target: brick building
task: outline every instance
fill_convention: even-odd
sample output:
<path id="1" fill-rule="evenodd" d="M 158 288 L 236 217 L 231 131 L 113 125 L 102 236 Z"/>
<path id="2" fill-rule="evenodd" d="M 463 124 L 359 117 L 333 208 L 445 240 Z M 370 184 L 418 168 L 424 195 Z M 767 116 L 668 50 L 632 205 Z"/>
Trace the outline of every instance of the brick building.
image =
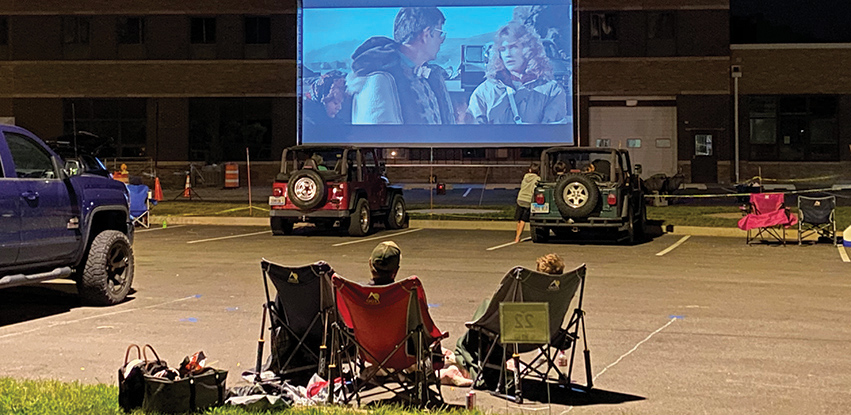
<path id="1" fill-rule="evenodd" d="M 296 2 L 263 0 L 183 1 L 86 0 L 29 2 L 0 0 L 0 121 L 15 123 L 49 139 L 77 129 L 114 137 L 119 157 L 142 156 L 173 164 L 242 160 L 247 146 L 254 160 L 266 161 L 271 170 L 282 149 L 295 143 L 296 119 L 295 68 Z M 579 105 L 577 112 L 581 145 L 629 147 L 647 175 L 657 172 L 672 174 L 680 168 L 692 182 L 735 182 L 735 106 L 738 101 L 740 177 L 743 181 L 761 171 L 766 177 L 793 178 L 840 174 L 851 177 L 851 93 L 851 48 L 844 44 L 786 45 L 730 45 L 730 0 L 585 0 L 577 2 L 579 28 L 577 65 Z M 468 149 L 438 149 L 436 158 L 446 163 L 515 164 L 533 159 L 537 149 Z M 428 160 L 422 149 L 402 149 L 403 161 Z M 468 170 L 458 169 L 457 178 L 443 177 L 448 181 L 477 181 Z M 733 65 L 742 73 L 737 82 L 731 75 Z"/>

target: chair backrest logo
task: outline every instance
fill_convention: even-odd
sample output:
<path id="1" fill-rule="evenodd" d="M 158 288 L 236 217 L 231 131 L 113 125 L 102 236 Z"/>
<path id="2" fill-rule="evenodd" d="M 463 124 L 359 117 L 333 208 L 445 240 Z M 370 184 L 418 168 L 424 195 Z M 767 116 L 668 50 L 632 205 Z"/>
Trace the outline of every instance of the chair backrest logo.
<path id="1" fill-rule="evenodd" d="M 295 272 L 291 272 L 289 276 L 287 281 L 288 283 L 297 284 L 299 283 L 299 279 L 297 274 Z"/>
<path id="2" fill-rule="evenodd" d="M 368 296 L 366 300 L 366 304 L 376 305 L 380 303 L 380 297 L 379 293 L 373 292 L 371 292 Z"/>
<path id="3" fill-rule="evenodd" d="M 821 202 L 819 201 L 815 201 L 814 204 L 815 207 L 819 207 L 821 204 Z"/>
<path id="4" fill-rule="evenodd" d="M 549 285 L 547 289 L 550 291 L 556 291 L 560 289 L 560 281 L 558 280 L 553 280 Z"/>

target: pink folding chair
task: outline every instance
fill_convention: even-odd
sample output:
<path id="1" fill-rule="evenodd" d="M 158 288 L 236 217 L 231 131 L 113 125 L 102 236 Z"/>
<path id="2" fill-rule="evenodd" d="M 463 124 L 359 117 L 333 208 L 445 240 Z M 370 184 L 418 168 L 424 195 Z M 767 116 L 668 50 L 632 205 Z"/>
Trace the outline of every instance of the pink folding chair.
<path id="1" fill-rule="evenodd" d="M 797 224 L 798 220 L 797 216 L 790 213 L 789 209 L 784 206 L 784 193 L 759 193 L 750 195 L 750 201 L 745 216 L 738 221 L 738 228 L 747 231 L 746 243 L 750 244 L 755 241 L 766 241 L 773 239 L 785 245 L 786 229 Z"/>
<path id="2" fill-rule="evenodd" d="M 435 363 L 442 366 L 442 355 L 439 362 L 433 362 L 431 356 L 437 352 L 440 340 L 448 337 L 448 333 L 439 331 L 430 316 L 424 290 L 418 277 L 410 277 L 392 284 L 380 286 L 364 286 L 335 275 L 332 279 L 336 292 L 337 307 L 345 327 L 338 327 L 337 333 L 342 339 L 334 340 L 333 344 L 354 343 L 361 363 L 353 380 L 354 394 L 359 405 L 362 397 L 373 396 L 361 394 L 370 388 L 379 387 L 379 393 L 389 391 L 417 406 L 425 406 L 433 395 L 443 402 L 439 380 L 435 373 Z M 342 347 L 335 347 L 334 366 L 346 357 L 339 355 L 345 352 Z"/>

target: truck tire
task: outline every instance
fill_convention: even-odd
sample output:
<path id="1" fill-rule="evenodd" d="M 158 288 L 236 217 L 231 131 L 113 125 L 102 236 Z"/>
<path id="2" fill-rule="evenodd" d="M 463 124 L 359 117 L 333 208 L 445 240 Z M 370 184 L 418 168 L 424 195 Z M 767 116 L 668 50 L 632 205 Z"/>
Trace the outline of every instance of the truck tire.
<path id="1" fill-rule="evenodd" d="M 392 197 L 389 211 L 388 212 L 386 220 L 386 225 L 388 229 L 400 229 L 405 227 L 407 214 L 404 200 L 402 196 L 397 194 Z"/>
<path id="2" fill-rule="evenodd" d="M 288 235 L 292 234 L 294 223 L 283 218 L 279 217 L 270 217 L 270 224 L 273 235 Z"/>
<path id="3" fill-rule="evenodd" d="M 127 236 L 120 232 L 113 230 L 105 230 L 95 237 L 90 247 L 83 271 L 77 281 L 78 290 L 82 300 L 86 304 L 99 306 L 112 305 L 122 302 L 130 291 L 134 272 L 134 260 L 132 247 Z"/>
<path id="4" fill-rule="evenodd" d="M 303 210 L 307 210 L 315 208 L 323 204 L 326 193 L 326 188 L 325 183 L 320 174 L 311 169 L 303 169 L 294 172 L 288 181 L 288 197 L 296 207 Z"/>
<path id="5" fill-rule="evenodd" d="M 351 236 L 362 236 L 367 234 L 371 227 L 371 217 L 367 199 L 360 198 L 357 203 L 355 209 L 350 216 L 348 226 L 348 234 Z"/>
<path id="6" fill-rule="evenodd" d="M 553 197 L 559 211 L 564 218 L 583 218 L 591 214 L 597 205 L 600 195 L 597 185 L 588 177 L 582 174 L 577 173 L 564 175 L 557 183 L 554 189 Z"/>

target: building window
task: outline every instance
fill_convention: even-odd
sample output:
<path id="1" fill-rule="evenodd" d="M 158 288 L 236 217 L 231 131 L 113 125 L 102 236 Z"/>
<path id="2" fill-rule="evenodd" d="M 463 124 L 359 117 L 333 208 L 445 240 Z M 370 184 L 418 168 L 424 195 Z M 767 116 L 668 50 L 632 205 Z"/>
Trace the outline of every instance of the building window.
<path id="1" fill-rule="evenodd" d="M 271 21 L 270 17 L 261 16 L 245 17 L 245 44 L 269 44 L 271 41 Z"/>
<path id="2" fill-rule="evenodd" d="M 834 96 L 756 96 L 748 98 L 748 110 L 750 133 L 750 159 L 756 161 L 839 161 L 839 142 L 837 116 L 838 112 L 838 99 Z"/>
<path id="3" fill-rule="evenodd" d="M 641 148 L 641 139 L 637 138 L 633 138 L 631 139 L 627 139 L 627 147 L 630 148 Z"/>
<path id="4" fill-rule="evenodd" d="M 617 15 L 613 13 L 591 13 L 590 38 L 593 41 L 617 41 L 618 37 L 617 28 L 618 24 Z"/>
<path id="5" fill-rule="evenodd" d="M 106 147 L 116 151 L 103 150 L 103 156 L 130 157 L 146 156 L 146 99 L 64 99 L 63 103 L 64 111 L 64 132 L 72 135 L 75 127 L 79 131 L 86 131 L 97 135 L 104 139 Z"/>
<path id="6" fill-rule="evenodd" d="M 144 18 L 138 17 L 123 17 L 118 19 L 117 24 L 117 39 L 119 44 L 144 44 L 145 22 Z"/>
<path id="7" fill-rule="evenodd" d="M 62 30 L 63 36 L 62 40 L 64 44 L 89 44 L 89 17 L 71 16 L 64 16 L 62 19 Z"/>
<path id="8" fill-rule="evenodd" d="M 713 136 L 710 134 L 695 134 L 695 151 L 694 156 L 713 156 Z"/>
<path id="9" fill-rule="evenodd" d="M 8 18 L 3 15 L 0 19 L 0 45 L 8 45 Z"/>
<path id="10" fill-rule="evenodd" d="M 213 16 L 208 18 L 192 18 L 190 25 L 191 27 L 190 40 L 192 44 L 211 44 L 216 43 L 216 20 Z"/>

